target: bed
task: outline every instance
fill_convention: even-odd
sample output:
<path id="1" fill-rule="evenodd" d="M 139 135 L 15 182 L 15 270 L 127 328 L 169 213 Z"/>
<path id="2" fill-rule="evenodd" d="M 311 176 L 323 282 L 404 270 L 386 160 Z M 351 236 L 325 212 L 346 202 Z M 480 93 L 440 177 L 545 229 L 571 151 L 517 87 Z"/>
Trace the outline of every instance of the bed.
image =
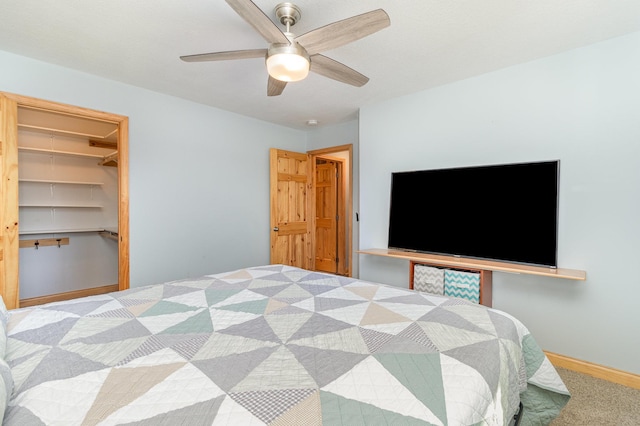
<path id="1" fill-rule="evenodd" d="M 560 378 L 523 323 L 504 312 L 456 299 L 281 265 L 266 265 L 62 302 L 2 312 L 3 335 L 0 344 L 0 399 L 4 399 L 4 425 L 321 425 L 512 425 L 516 414 L 520 424 L 549 424 L 571 397 Z"/>

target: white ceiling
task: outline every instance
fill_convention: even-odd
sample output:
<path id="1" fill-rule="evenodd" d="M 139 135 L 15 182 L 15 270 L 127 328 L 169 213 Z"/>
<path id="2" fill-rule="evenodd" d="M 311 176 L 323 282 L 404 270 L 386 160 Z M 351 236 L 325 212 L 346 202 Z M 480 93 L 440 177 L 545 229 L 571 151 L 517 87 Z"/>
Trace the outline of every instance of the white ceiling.
<path id="1" fill-rule="evenodd" d="M 306 80 L 288 85 L 280 97 L 266 97 L 267 73 L 262 58 L 220 62 L 187 63 L 178 59 L 182 55 L 229 50 L 266 48 L 268 43 L 223 0 L 0 0 L 0 49 L 10 52 L 220 108 L 293 128 L 305 129 L 306 120 L 317 119 L 320 125 L 339 123 L 356 117 L 360 106 L 459 80 L 640 30 L 640 0 L 295 0 L 302 11 L 302 19 L 291 30 L 298 35 L 338 20 L 380 8 L 390 15 L 391 26 L 367 37 L 324 54 L 368 76 L 371 81 L 359 89 L 312 73 Z M 281 0 L 253 0 L 274 22 L 273 9 Z"/>

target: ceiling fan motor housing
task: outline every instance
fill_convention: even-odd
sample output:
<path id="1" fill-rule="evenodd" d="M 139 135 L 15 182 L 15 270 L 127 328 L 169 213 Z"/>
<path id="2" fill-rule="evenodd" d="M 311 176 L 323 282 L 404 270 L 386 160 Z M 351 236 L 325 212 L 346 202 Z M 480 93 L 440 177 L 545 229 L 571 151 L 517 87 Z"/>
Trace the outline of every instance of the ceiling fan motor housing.
<path id="1" fill-rule="evenodd" d="M 301 19 L 301 10 L 297 6 L 292 3 L 285 2 L 287 3 L 281 3 L 276 6 L 274 10 L 276 16 L 281 24 L 287 26 L 287 32 L 289 31 L 289 27 L 292 26 Z"/>

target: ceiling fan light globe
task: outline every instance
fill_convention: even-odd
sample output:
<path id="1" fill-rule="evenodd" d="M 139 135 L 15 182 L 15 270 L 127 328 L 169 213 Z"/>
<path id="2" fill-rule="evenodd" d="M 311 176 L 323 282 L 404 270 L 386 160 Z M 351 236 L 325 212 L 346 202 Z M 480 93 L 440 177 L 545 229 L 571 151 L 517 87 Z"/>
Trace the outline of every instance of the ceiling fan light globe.
<path id="1" fill-rule="evenodd" d="M 270 75 L 274 78 L 281 81 L 292 82 L 303 80 L 309 74 L 309 61 L 305 58 L 296 54 L 288 53 L 281 53 L 269 57 L 267 60 L 267 68 Z"/>
<path id="2" fill-rule="evenodd" d="M 266 65 L 269 75 L 275 79 L 286 82 L 293 82 L 302 80 L 307 77 L 310 67 L 309 57 L 304 49 L 295 42 L 289 45 L 283 44 L 275 44 L 270 47 L 266 59 Z"/>

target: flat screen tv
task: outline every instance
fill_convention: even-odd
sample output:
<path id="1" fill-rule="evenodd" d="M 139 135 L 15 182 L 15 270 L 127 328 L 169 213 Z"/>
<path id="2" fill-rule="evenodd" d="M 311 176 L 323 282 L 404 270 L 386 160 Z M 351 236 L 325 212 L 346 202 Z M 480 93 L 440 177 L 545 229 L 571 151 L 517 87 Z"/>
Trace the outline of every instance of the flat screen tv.
<path id="1" fill-rule="evenodd" d="M 539 266 L 557 267 L 558 196 L 559 184 L 559 161 L 534 162 L 399 172 L 392 172 L 388 248 L 428 253 L 508 262 Z"/>

